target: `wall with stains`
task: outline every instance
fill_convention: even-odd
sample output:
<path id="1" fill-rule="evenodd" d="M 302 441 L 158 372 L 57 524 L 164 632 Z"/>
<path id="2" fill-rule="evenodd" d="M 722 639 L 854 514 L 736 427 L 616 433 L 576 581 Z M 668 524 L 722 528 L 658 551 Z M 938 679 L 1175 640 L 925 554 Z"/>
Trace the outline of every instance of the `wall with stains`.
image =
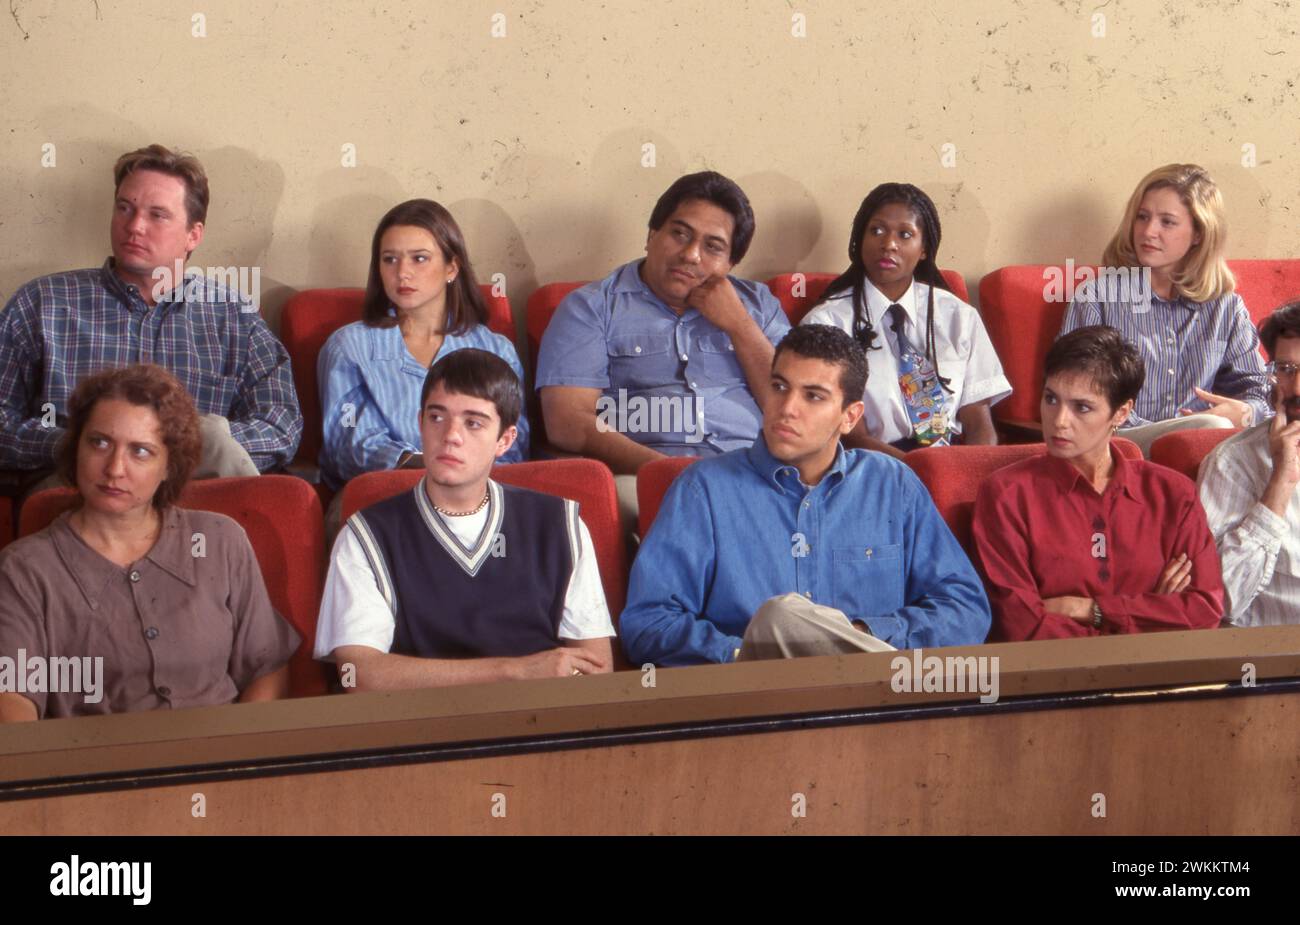
<path id="1" fill-rule="evenodd" d="M 1199 161 L 1217 177 L 1229 205 L 1230 257 L 1298 257 L 1300 0 L 1201 2 L 989 0 L 871 4 L 832 0 L 601 2 L 345 2 L 12 0 L 0 12 L 0 294 L 36 275 L 101 262 L 107 252 L 112 162 L 118 153 L 154 140 L 192 150 L 205 161 L 214 188 L 207 237 L 194 263 L 261 267 L 264 308 L 273 323 L 287 294 L 304 287 L 362 284 L 373 223 L 404 197 L 427 196 L 445 203 L 464 226 L 481 279 L 503 272 L 517 315 L 536 284 L 598 276 L 642 251 L 647 216 L 657 195 L 680 173 L 710 167 L 736 178 L 754 201 L 759 231 L 739 274 L 760 278 L 785 270 L 841 270 L 851 217 L 870 186 L 885 180 L 914 181 L 935 198 L 945 227 L 939 262 L 965 272 L 973 288 L 983 273 L 1007 263 L 1097 259 L 1133 185 L 1150 167 L 1176 160 Z"/>

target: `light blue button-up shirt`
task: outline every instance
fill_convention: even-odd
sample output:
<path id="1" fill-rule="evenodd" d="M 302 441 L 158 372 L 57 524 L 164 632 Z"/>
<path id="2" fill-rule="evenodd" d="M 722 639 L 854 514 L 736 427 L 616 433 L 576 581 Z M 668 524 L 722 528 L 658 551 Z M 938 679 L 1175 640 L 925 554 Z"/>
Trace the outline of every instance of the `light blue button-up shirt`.
<path id="1" fill-rule="evenodd" d="M 641 261 L 632 261 L 604 279 L 584 286 L 566 297 L 547 326 L 539 351 L 536 387 L 565 386 L 601 389 L 610 409 L 619 409 L 606 420 L 611 428 L 663 454 L 710 456 L 751 445 L 761 429 L 761 416 L 729 336 L 692 307 L 679 315 L 649 289 L 638 273 Z M 729 277 L 744 307 L 774 346 L 791 327 L 779 303 L 764 284 Z"/>
<path id="2" fill-rule="evenodd" d="M 332 333 L 318 356 L 318 378 L 323 416 L 323 440 L 319 461 L 323 481 L 334 490 L 363 472 L 392 469 L 403 452 L 420 453 L 422 448 L 419 420 L 419 397 L 428 369 L 415 360 L 406 347 L 399 327 L 373 327 L 355 321 Z M 509 364 L 523 384 L 523 371 L 512 342 L 481 324 L 462 335 L 447 334 L 433 362 L 459 349 L 478 348 L 497 355 Z M 504 464 L 528 459 L 529 424 L 521 409 L 516 442 L 500 460 Z"/>
<path id="3" fill-rule="evenodd" d="M 900 649 L 982 643 L 990 629 L 991 615 L 985 591 L 967 556 L 940 516 L 923 484 L 906 465 L 881 453 L 839 448 L 832 467 L 815 487 L 802 484 L 796 468 L 773 458 L 761 437 L 750 448 L 693 464 L 677 477 L 635 559 L 619 632 L 627 655 L 635 665 L 650 662 L 668 666 L 731 661 L 752 616 L 767 599 L 793 591 L 844 612 L 849 619 L 863 621 L 873 635 Z"/>

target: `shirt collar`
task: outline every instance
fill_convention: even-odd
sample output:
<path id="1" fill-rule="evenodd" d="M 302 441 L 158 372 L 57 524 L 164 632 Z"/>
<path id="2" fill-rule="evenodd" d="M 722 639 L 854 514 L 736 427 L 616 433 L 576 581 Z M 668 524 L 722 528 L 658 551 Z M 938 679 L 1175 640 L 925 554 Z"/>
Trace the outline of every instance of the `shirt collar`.
<path id="1" fill-rule="evenodd" d="M 685 318 L 700 314 L 697 310 L 688 306 L 680 315 L 663 301 L 645 282 L 640 275 L 640 269 L 644 262 L 643 258 L 624 265 L 618 272 L 612 287 L 613 293 L 634 293 L 677 318 Z"/>
<path id="2" fill-rule="evenodd" d="M 183 509 L 171 505 L 162 512 L 162 529 L 153 547 L 144 557 L 182 582 L 193 587 L 197 584 L 195 559 L 193 545 L 195 538 L 189 527 L 189 514 Z"/>
<path id="3" fill-rule="evenodd" d="M 864 292 L 867 301 L 868 315 L 871 320 L 873 327 L 880 328 L 887 325 L 885 317 L 887 311 L 892 304 L 900 305 L 914 329 L 919 329 L 916 309 L 918 284 L 914 281 L 896 303 L 892 302 L 868 279 L 864 279 Z"/>
<path id="4" fill-rule="evenodd" d="M 133 284 L 126 283 L 115 271 L 115 258 L 111 256 L 105 260 L 100 272 L 102 284 L 129 306 L 134 306 L 136 302 L 145 303 L 144 296 Z M 156 305 L 177 302 L 184 303 L 186 294 L 186 288 L 195 285 L 196 280 L 200 281 L 198 285 L 204 285 L 201 271 L 193 267 L 184 269 L 182 283 L 155 300 Z M 198 301 L 202 301 L 205 293 L 201 290 L 192 296 Z"/>
<path id="5" fill-rule="evenodd" d="M 795 489 L 801 484 L 797 467 L 775 458 L 767 447 L 764 434 L 760 431 L 758 438 L 745 452 L 751 465 L 765 480 L 769 481 L 779 490 Z M 830 467 L 819 483 L 827 485 L 828 492 L 842 482 L 846 474 L 848 458 L 842 445 L 837 444 L 835 457 Z"/>
<path id="6" fill-rule="evenodd" d="M 64 512 L 51 526 L 52 541 L 58 554 L 92 611 L 96 610 L 110 584 L 121 579 L 129 571 L 108 560 L 94 550 L 83 540 L 70 523 L 71 512 Z M 193 540 L 188 529 L 188 519 L 179 508 L 172 506 L 163 512 L 162 529 L 152 549 L 143 557 L 191 587 L 197 586 L 196 568 L 191 546 Z"/>
<path id="7" fill-rule="evenodd" d="M 1068 461 L 1048 454 L 1047 457 L 1049 470 L 1054 480 L 1063 493 L 1069 493 L 1081 487 L 1095 496 L 1095 490 L 1079 469 Z M 1131 498 L 1135 498 L 1131 483 L 1131 465 L 1112 443 L 1110 450 L 1114 467 L 1111 478 L 1104 493 L 1121 492 Z"/>

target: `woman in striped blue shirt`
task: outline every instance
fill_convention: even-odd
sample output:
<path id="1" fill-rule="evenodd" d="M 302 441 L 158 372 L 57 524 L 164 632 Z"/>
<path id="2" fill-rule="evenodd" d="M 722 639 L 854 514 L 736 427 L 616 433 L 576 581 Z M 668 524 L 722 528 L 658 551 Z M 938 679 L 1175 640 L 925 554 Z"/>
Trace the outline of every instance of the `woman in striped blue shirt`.
<path id="1" fill-rule="evenodd" d="M 1103 324 L 1116 328 L 1142 352 L 1147 371 L 1146 381 L 1122 433 L 1148 452 L 1155 439 L 1170 431 L 1191 427 L 1242 427 L 1270 415 L 1267 380 L 1257 333 L 1224 258 L 1226 224 L 1221 193 L 1205 170 L 1192 164 L 1171 164 L 1150 172 L 1131 195 L 1118 230 L 1106 248 L 1097 282 L 1081 286 L 1066 314 L 1060 335 L 1084 326 Z"/>
<path id="2" fill-rule="evenodd" d="M 368 471 L 423 466 L 419 425 L 419 395 L 429 367 L 440 357 L 468 346 L 485 350 L 504 358 L 523 382 L 523 371 L 512 340 L 487 329 L 488 312 L 457 223 L 442 205 L 422 198 L 395 205 L 381 220 L 373 236 L 370 270 L 361 319 L 332 333 L 317 359 L 323 414 L 323 444 L 319 459 L 323 481 L 335 490 L 355 476 Z M 521 413 L 516 442 L 500 461 L 508 463 L 527 459 L 529 424 Z"/>

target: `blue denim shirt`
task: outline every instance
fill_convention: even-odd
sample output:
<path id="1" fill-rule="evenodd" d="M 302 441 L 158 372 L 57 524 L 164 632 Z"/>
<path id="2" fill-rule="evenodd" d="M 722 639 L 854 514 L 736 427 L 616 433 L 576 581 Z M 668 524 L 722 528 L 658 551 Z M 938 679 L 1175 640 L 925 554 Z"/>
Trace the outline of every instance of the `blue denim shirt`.
<path id="1" fill-rule="evenodd" d="M 563 300 L 547 327 L 539 349 L 536 387 L 561 386 L 600 388 L 612 407 L 628 408 L 616 429 L 640 443 L 666 455 L 709 456 L 749 446 L 760 432 L 761 416 L 729 336 L 692 307 L 678 315 L 651 291 L 639 275 L 640 260 L 624 265 L 604 279 L 575 290 Z M 791 328 L 779 303 L 764 284 L 729 277 L 744 307 L 774 346 Z M 634 415 L 648 413 L 640 425 Z M 658 409 L 673 408 L 671 417 Z M 703 431 L 694 422 L 703 421 Z"/>
<path id="2" fill-rule="evenodd" d="M 940 516 L 922 483 L 906 465 L 881 453 L 839 448 L 833 466 L 815 487 L 800 482 L 797 469 L 772 457 L 761 437 L 749 448 L 695 463 L 677 477 L 633 563 L 627 606 L 620 619 L 620 637 L 633 664 L 655 663 L 668 666 L 731 661 L 751 617 L 767 599 L 793 591 L 864 622 L 872 634 L 900 649 L 982 643 L 990 629 L 991 615 L 985 591 L 967 556 Z"/>

